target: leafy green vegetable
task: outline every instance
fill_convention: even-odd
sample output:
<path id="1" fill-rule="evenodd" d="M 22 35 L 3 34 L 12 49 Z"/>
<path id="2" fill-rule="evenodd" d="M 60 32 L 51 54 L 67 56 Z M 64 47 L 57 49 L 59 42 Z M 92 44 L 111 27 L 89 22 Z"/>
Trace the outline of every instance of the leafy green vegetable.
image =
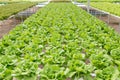
<path id="1" fill-rule="evenodd" d="M 92 6 L 100 9 L 111 13 L 116 15 L 120 16 L 120 12 L 119 14 L 120 10 L 120 5 L 115 3 L 105 2 L 98 2 L 96 3 L 94 2 L 90 4 L 92 5 Z"/>
<path id="2" fill-rule="evenodd" d="M 116 48 L 118 49 L 113 49 L 111 52 L 111 57 L 115 60 L 120 60 L 120 48 Z"/>
<path id="3" fill-rule="evenodd" d="M 7 4 L 3 6 L 0 6 L 0 20 L 6 19 L 8 17 L 14 14 L 18 13 L 18 12 L 30 7 L 36 4 L 35 2 L 31 3 L 32 2 L 18 2 L 20 3 L 15 3 Z"/>
<path id="4" fill-rule="evenodd" d="M 3 37 L 0 41 L 0 80 L 12 80 L 13 78 L 19 80 L 37 80 L 35 79 L 42 80 L 65 80 L 69 79 L 74 80 L 84 79 L 85 80 L 106 80 L 117 79 L 119 80 L 119 77 L 120 65 L 119 65 L 115 63 L 120 63 L 119 61 L 119 57 L 120 37 L 116 32 L 101 21 L 97 19 L 71 3 L 50 3 L 35 14 L 28 18 L 26 19 L 24 23 L 19 25 L 15 28 L 7 35 Z"/>

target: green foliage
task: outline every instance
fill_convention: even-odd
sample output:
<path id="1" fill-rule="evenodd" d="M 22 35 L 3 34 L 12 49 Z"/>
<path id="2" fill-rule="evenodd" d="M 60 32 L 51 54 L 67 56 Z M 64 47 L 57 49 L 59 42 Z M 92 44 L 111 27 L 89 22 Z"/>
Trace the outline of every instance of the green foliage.
<path id="1" fill-rule="evenodd" d="M 112 14 L 114 14 L 118 16 L 120 16 L 120 5 L 115 3 L 103 2 L 95 2 L 97 3 L 93 2 L 95 3 L 91 3 L 91 7 L 92 6 L 99 9 L 106 11 Z"/>
<path id="2" fill-rule="evenodd" d="M 104 23 L 84 11 L 71 3 L 50 3 L 35 14 L 28 18 L 26 19 L 24 23 L 19 25 L 15 28 L 7 35 L 3 37 L 0 42 L 0 80 L 12 80 L 12 78 L 14 78 L 18 80 L 37 80 L 35 79 L 42 80 L 65 80 L 69 79 L 74 80 L 84 79 L 85 80 L 119 80 L 120 74 L 119 75 L 120 66 L 115 64 L 115 59 L 120 59 L 114 56 L 120 55 L 116 53 L 119 51 L 117 48 L 120 47 L 120 35 L 119 35 L 112 29 Z"/>
<path id="3" fill-rule="evenodd" d="M 111 55 L 114 60 L 120 60 L 120 48 L 116 48 L 118 49 L 114 49 L 111 51 Z"/>
<path id="4" fill-rule="evenodd" d="M 119 0 L 90 0 L 92 2 L 119 2 Z M 76 0 L 79 2 L 87 2 L 88 0 Z"/>
<path id="5" fill-rule="evenodd" d="M 98 55 L 94 54 L 91 56 L 91 61 L 94 66 L 98 69 L 103 69 L 111 65 L 112 65 L 112 60 L 108 55 L 100 53 L 96 54 Z"/>
<path id="6" fill-rule="evenodd" d="M 28 2 L 15 2 L 17 3 L 12 3 L 4 5 L 5 6 L 0 6 L 0 20 L 6 19 L 8 17 L 14 14 L 18 13 L 18 12 L 30 7 L 36 4 L 37 3 L 32 2 L 34 3 Z"/>

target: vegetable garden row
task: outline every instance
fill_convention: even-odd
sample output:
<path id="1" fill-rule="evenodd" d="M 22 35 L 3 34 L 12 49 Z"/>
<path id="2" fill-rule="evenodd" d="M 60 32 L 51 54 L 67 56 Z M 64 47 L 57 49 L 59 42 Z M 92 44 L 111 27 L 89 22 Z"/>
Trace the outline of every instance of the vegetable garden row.
<path id="1" fill-rule="evenodd" d="M 120 0 L 89 0 L 92 2 L 120 2 Z M 76 0 L 79 2 L 87 2 L 87 0 Z"/>
<path id="2" fill-rule="evenodd" d="M 37 3 L 33 2 L 35 3 L 31 2 L 16 2 L 18 3 L 14 3 L 3 5 L 5 6 L 0 6 L 0 20 L 6 19 L 8 17 L 14 14 L 18 13 L 18 12 L 30 7 L 31 7 Z"/>
<path id="3" fill-rule="evenodd" d="M 15 28 L 7 35 L 3 37 L 0 42 L 0 80 L 12 80 L 13 78 L 17 80 L 72 80 L 78 80 L 83 78 L 85 80 L 120 80 L 120 35 L 119 35 L 112 29 L 104 23 L 84 11 L 71 3 L 50 3 L 35 14 L 27 19 L 24 23 L 19 25 Z"/>
<path id="4" fill-rule="evenodd" d="M 95 3 L 91 3 L 91 7 L 92 6 L 105 11 L 112 13 L 110 14 L 116 14 L 114 15 L 120 16 L 120 4 L 113 3 L 103 2 L 95 2 L 97 3 L 93 2 Z"/>

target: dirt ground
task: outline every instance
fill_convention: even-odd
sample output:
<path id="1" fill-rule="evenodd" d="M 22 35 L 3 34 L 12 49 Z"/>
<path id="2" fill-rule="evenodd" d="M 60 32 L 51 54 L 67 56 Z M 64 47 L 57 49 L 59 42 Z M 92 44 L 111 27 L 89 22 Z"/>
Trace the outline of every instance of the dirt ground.
<path id="1" fill-rule="evenodd" d="M 8 20 L 0 21 L 0 38 L 4 37 L 2 36 L 6 34 L 18 24 L 20 23 L 20 21 L 15 19 L 6 19 Z"/>
<path id="2" fill-rule="evenodd" d="M 107 23 L 108 25 L 114 29 L 115 29 L 116 32 L 120 33 L 120 19 L 117 18 L 113 16 L 109 15 L 107 16 L 97 17 L 98 18 L 103 21 Z M 109 16 L 109 19 L 108 17 Z"/>
<path id="3" fill-rule="evenodd" d="M 13 15 L 8 18 L 8 19 L 1 21 L 0 22 L 0 39 L 6 34 L 8 34 L 10 30 L 12 30 L 14 27 L 24 21 L 22 20 L 24 19 L 19 19 L 14 16 L 18 15 L 19 14 L 15 14 L 17 15 Z M 26 12 L 29 13 L 27 12 L 33 13 L 37 12 L 39 8 L 34 6 L 34 7 L 27 9 L 23 11 L 20 12 Z M 29 17 L 29 16 L 28 15 L 28 17 Z"/>

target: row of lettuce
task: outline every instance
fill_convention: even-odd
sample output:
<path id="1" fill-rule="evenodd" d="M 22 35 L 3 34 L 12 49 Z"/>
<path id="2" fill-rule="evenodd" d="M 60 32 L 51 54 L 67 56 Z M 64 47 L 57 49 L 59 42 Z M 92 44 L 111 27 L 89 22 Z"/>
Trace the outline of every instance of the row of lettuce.
<path id="1" fill-rule="evenodd" d="M 35 14 L 27 19 L 24 23 L 19 25 L 15 28 L 7 35 L 3 37 L 4 38 L 0 40 L 0 80 L 77 80 L 81 79 L 88 80 L 120 80 L 120 35 L 118 35 L 115 31 L 105 24 L 76 6 L 71 3 L 50 3 Z"/>
<path id="2" fill-rule="evenodd" d="M 12 3 L 3 5 L 5 6 L 0 6 L 0 20 L 6 19 L 8 17 L 14 14 L 18 13 L 18 12 L 30 7 L 31 7 L 37 3 L 35 2 L 14 2 Z"/>
<path id="3" fill-rule="evenodd" d="M 119 4 L 115 3 L 103 2 L 95 2 L 97 3 L 93 2 L 95 3 L 91 3 L 91 7 L 92 6 L 99 9 L 109 12 L 112 14 L 119 16 L 120 16 L 120 2 Z"/>
<path id="4" fill-rule="evenodd" d="M 90 0 L 92 2 L 120 2 L 120 0 Z M 77 0 L 75 1 L 82 2 L 87 2 L 88 0 Z"/>

